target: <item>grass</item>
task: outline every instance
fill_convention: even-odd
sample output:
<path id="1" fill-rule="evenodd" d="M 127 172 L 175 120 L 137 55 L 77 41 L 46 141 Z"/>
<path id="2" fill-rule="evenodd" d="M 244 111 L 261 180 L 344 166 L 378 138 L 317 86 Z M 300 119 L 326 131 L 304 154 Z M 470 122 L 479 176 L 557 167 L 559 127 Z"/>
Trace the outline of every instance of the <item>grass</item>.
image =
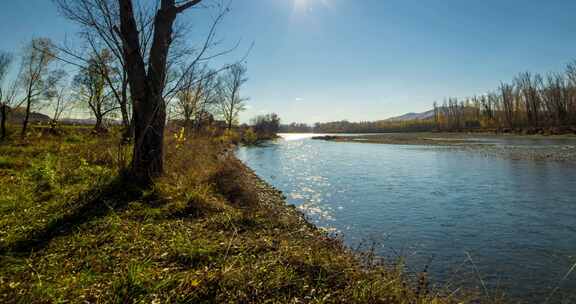
<path id="1" fill-rule="evenodd" d="M 98 138 L 81 129 L 70 129 L 59 135 L 40 134 L 23 141 L 11 141 L 0 145 L 0 303 L 342 303 L 482 303 L 475 295 L 462 293 L 446 296 L 450 291 L 430 290 L 424 279 L 412 283 L 401 266 L 391 267 L 375 262 L 371 255 L 353 254 L 338 240 L 329 237 L 305 221 L 295 209 L 283 204 L 278 193 L 257 179 L 233 157 L 226 156 L 226 140 L 167 135 L 166 173 L 151 190 L 139 190 L 121 175 L 129 149 L 118 146 L 116 132 Z"/>

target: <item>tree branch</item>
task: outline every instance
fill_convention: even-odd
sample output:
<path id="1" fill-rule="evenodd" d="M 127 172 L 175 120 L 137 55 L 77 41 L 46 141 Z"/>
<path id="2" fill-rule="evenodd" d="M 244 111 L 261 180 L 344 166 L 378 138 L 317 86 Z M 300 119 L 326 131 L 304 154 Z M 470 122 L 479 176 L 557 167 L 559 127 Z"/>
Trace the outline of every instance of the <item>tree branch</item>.
<path id="1" fill-rule="evenodd" d="M 180 6 L 175 7 L 177 13 L 181 13 L 187 9 L 197 5 L 203 1 L 201 0 L 193 0 L 191 1 L 190 1 L 180 5 Z"/>

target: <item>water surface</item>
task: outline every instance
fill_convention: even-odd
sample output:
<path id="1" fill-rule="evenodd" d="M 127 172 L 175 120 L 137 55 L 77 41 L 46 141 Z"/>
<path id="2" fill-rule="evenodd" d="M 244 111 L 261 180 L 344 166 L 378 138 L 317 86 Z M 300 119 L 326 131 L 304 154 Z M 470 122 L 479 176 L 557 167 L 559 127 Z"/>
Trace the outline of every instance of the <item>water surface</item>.
<path id="1" fill-rule="evenodd" d="M 429 271 L 434 281 L 445 286 L 467 284 L 481 285 L 480 278 L 489 290 L 502 289 L 511 295 L 535 303 L 542 302 L 558 287 L 550 303 L 563 300 L 569 303 L 576 302 L 576 271 L 564 279 L 570 268 L 576 261 L 576 164 L 556 162 L 507 160 L 431 147 L 329 142 L 311 140 L 309 135 L 291 135 L 263 147 L 243 147 L 238 150 L 238 157 L 266 180 L 285 193 L 290 203 L 296 205 L 316 224 L 342 233 L 346 243 L 353 247 L 369 242 L 376 242 L 378 254 L 392 258 L 400 256 L 407 258 L 409 271 L 419 272 L 429 265 Z"/>

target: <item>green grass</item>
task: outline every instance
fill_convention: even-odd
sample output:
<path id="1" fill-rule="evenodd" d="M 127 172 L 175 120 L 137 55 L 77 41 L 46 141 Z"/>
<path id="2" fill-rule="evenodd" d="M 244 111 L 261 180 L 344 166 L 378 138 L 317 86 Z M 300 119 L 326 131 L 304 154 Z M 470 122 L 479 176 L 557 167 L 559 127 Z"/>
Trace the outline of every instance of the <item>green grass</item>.
<path id="1" fill-rule="evenodd" d="M 363 262 L 361 256 L 352 253 L 337 240 L 333 239 L 306 223 L 295 209 L 278 203 L 262 202 L 261 194 L 272 195 L 270 190 L 256 189 L 244 169 L 236 160 L 220 158 L 221 140 L 167 136 L 167 173 L 152 190 L 140 190 L 119 176 L 129 149 L 118 147 L 116 133 L 98 138 L 80 130 L 68 130 L 61 136 L 39 135 L 28 139 L 0 144 L 0 280 L 0 302 L 5 303 L 358 303 L 466 303 L 478 298 L 471 295 L 439 296 L 449 291 L 432 290 L 408 279 L 402 267 L 386 267 Z"/>

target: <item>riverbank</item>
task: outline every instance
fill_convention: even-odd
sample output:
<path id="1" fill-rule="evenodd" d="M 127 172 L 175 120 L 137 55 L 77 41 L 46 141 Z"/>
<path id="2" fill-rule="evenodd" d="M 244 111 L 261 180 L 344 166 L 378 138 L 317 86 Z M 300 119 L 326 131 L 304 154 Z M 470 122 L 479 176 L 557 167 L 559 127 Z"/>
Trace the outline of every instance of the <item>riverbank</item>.
<path id="1" fill-rule="evenodd" d="M 426 132 L 424 133 L 399 133 L 343 136 L 339 135 L 332 135 L 313 137 L 313 139 L 337 142 L 348 142 L 378 144 L 401 145 L 429 146 L 438 148 L 472 153 L 483 156 L 522 160 L 543 160 L 576 162 L 576 135 L 557 135 L 553 136 L 531 135 L 520 135 L 485 133 L 442 133 Z"/>
<path id="2" fill-rule="evenodd" d="M 0 144 L 0 261 L 0 303 L 86 302 L 115 303 L 339 303 L 435 303 L 472 302 L 475 296 L 431 288 L 424 273 L 419 280 L 410 279 L 401 266 L 384 266 L 370 254 L 356 254 L 306 221 L 302 214 L 287 204 L 279 192 L 264 182 L 228 152 L 222 153 L 226 146 L 225 139 L 167 137 L 166 174 L 152 190 L 141 191 L 121 176 L 130 149 L 119 146 L 113 133 L 100 137 L 79 133 L 68 133 L 60 136 L 40 135 L 28 140 Z"/>

